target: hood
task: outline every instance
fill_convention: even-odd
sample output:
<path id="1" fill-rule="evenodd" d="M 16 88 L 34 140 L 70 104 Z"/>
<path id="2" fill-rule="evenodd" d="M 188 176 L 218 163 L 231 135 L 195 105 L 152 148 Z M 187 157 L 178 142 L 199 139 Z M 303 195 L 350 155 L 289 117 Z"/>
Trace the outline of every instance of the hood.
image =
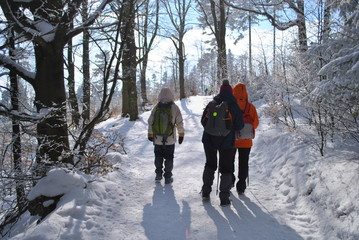
<path id="1" fill-rule="evenodd" d="M 162 88 L 158 96 L 158 101 L 164 103 L 173 102 L 174 100 L 174 96 L 172 92 L 169 88 Z"/>
<path id="2" fill-rule="evenodd" d="M 238 84 L 233 87 L 233 94 L 237 101 L 237 102 L 244 101 L 244 102 L 248 101 L 248 93 L 247 95 L 246 85 L 241 83 Z"/>
<path id="3" fill-rule="evenodd" d="M 229 103 L 236 103 L 236 99 L 234 97 L 230 92 L 225 91 L 221 92 L 217 95 L 213 99 L 219 103 L 223 101 L 225 101 Z"/>

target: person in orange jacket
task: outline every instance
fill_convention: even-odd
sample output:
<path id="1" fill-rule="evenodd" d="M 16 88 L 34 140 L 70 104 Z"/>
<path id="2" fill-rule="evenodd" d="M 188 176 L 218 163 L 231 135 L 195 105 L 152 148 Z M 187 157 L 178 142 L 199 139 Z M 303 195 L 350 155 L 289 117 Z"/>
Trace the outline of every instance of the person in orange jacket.
<path id="1" fill-rule="evenodd" d="M 238 150 L 238 161 L 239 159 L 238 168 L 238 181 L 236 185 L 237 192 L 240 194 L 243 194 L 246 188 L 246 180 L 248 176 L 248 169 L 249 155 L 253 144 L 252 139 L 237 139 L 235 142 L 235 146 Z M 244 118 L 246 113 L 248 113 L 252 123 L 253 127 L 253 131 L 258 127 L 259 121 L 256 109 L 254 105 L 249 102 L 246 88 L 245 84 L 240 83 L 235 85 L 233 89 L 233 94 L 236 99 L 237 103 L 242 111 Z M 235 153 L 237 152 L 234 152 L 233 159 L 233 171 L 234 173 Z M 235 181 L 234 174 L 233 177 L 233 185 Z"/>

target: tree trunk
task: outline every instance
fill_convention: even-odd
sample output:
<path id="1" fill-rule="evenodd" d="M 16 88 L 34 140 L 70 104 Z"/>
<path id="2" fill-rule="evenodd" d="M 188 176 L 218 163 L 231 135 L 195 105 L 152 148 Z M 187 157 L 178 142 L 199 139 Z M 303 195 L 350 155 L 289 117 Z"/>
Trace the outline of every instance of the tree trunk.
<path id="1" fill-rule="evenodd" d="M 276 67 L 276 29 L 273 25 L 273 68 L 272 75 L 273 73 L 273 78 L 276 78 L 276 72 L 277 74 Z M 274 11 L 273 16 L 275 20 L 276 18 L 276 11 L 274 8 Z"/>
<path id="2" fill-rule="evenodd" d="M 24 209 L 26 205 L 26 197 L 24 187 L 22 183 L 21 177 L 23 176 L 22 167 L 21 157 L 22 153 L 21 147 L 20 126 L 19 121 L 12 119 L 12 137 L 13 143 L 12 147 L 14 168 L 15 174 L 16 184 L 16 188 L 17 206 L 20 213 Z M 17 75 L 12 71 L 10 71 L 10 96 L 11 100 L 12 110 L 19 111 L 19 91 Z M 10 56 L 14 56 L 15 44 L 13 36 L 13 32 L 9 37 L 10 47 Z"/>
<path id="3" fill-rule="evenodd" d="M 251 80 L 253 71 L 252 62 L 252 28 L 251 13 L 249 13 L 248 23 L 249 41 L 249 77 Z"/>
<path id="4" fill-rule="evenodd" d="M 38 161 L 43 160 L 59 161 L 68 162 L 72 162 L 71 158 L 60 158 L 63 152 L 69 151 L 69 146 L 66 117 L 66 98 L 64 82 L 63 44 L 55 40 L 52 42 L 41 46 L 37 44 L 34 45 L 37 68 L 34 85 L 35 93 L 35 102 L 38 112 L 48 111 L 50 109 L 52 110 L 52 114 L 40 122 L 37 126 L 39 149 Z"/>
<path id="5" fill-rule="evenodd" d="M 297 1 L 298 7 L 297 15 L 298 25 L 297 23 L 298 29 L 299 46 L 299 50 L 304 53 L 307 49 L 308 48 L 307 43 L 306 23 L 305 16 L 305 9 L 304 2 L 303 0 L 299 0 Z"/>
<path id="6" fill-rule="evenodd" d="M 324 9 L 323 24 L 323 43 L 326 43 L 329 39 L 331 29 L 330 25 L 331 11 L 331 2 L 328 0 L 326 0 L 325 3 Z"/>
<path id="7" fill-rule="evenodd" d="M 179 79 L 180 95 L 180 99 L 182 99 L 186 98 L 185 93 L 185 89 L 184 84 L 185 86 L 184 75 L 184 71 L 185 57 L 184 48 L 183 37 L 180 37 L 180 39 L 178 43 L 179 44 L 178 48 L 179 66 Z"/>
<path id="8" fill-rule="evenodd" d="M 72 39 L 68 44 L 68 85 L 69 99 L 69 103 L 71 111 L 71 115 L 73 123 L 77 126 L 79 126 L 80 121 L 80 117 L 78 104 L 77 97 L 75 89 L 75 72 L 73 56 L 73 50 Z"/>
<path id="9" fill-rule="evenodd" d="M 220 0 L 219 5 L 219 15 L 220 13 L 219 19 L 219 21 L 217 17 L 215 7 L 216 9 L 216 3 L 212 0 L 211 1 L 212 16 L 214 20 L 215 30 L 215 34 L 217 45 L 217 85 L 221 85 L 222 81 L 228 79 L 227 63 L 226 48 L 226 43 L 225 39 L 226 35 L 226 13 L 224 0 Z"/>
<path id="10" fill-rule="evenodd" d="M 90 84 L 90 69 L 89 48 L 89 42 L 90 38 L 88 29 L 84 29 L 83 34 L 83 104 L 82 117 L 84 122 L 88 122 L 90 119 L 90 104 L 91 98 L 90 100 L 91 95 Z M 87 0 L 85 0 L 84 2 L 83 0 L 82 21 L 85 22 L 88 18 L 88 5 Z"/>
<path id="11" fill-rule="evenodd" d="M 124 43 L 122 69 L 123 88 L 122 91 L 123 92 L 122 97 L 123 98 L 122 115 L 124 117 L 129 115 L 130 121 L 134 121 L 138 119 L 137 89 L 136 84 L 136 49 L 134 29 L 135 25 L 135 7 L 134 0 L 125 0 L 123 3 L 123 22 L 121 28 L 121 38 Z"/>
<path id="12" fill-rule="evenodd" d="M 146 56 L 145 55 L 143 61 L 142 66 L 140 78 L 141 90 L 142 106 L 144 106 L 148 103 L 147 92 L 147 87 L 146 74 L 148 61 L 148 57 Z"/>

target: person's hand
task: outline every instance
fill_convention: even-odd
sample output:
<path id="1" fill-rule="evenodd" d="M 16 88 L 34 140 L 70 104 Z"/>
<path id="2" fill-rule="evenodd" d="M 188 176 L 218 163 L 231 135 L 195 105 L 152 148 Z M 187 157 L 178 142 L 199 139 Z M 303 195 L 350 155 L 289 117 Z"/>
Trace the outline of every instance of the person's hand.
<path id="1" fill-rule="evenodd" d="M 179 141 L 178 139 L 179 144 L 182 144 L 184 137 L 183 136 L 179 136 Z"/>
<path id="2" fill-rule="evenodd" d="M 152 142 L 153 142 L 153 135 L 152 134 L 148 134 L 148 140 Z"/>

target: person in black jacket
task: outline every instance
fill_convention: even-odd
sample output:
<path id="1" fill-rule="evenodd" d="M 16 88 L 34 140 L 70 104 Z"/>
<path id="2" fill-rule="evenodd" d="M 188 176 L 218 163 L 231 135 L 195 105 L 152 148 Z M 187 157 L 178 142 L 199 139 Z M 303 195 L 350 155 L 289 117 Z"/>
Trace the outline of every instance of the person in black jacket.
<path id="1" fill-rule="evenodd" d="M 225 136 L 217 136 L 211 135 L 204 131 L 203 133 L 202 140 L 206 157 L 206 161 L 202 177 L 203 181 L 202 191 L 201 191 L 203 200 L 209 200 L 214 178 L 215 171 L 217 170 L 217 154 L 219 151 L 219 172 L 221 173 L 220 186 L 220 195 L 221 206 L 231 205 L 229 198 L 232 185 L 233 161 L 235 135 L 235 131 L 238 131 L 243 128 L 244 124 L 241 111 L 237 104 L 236 100 L 232 94 L 232 88 L 229 84 L 228 80 L 224 80 L 218 95 L 213 98 L 219 105 L 222 101 L 226 101 L 228 105 L 228 109 L 231 115 L 232 123 L 231 131 Z M 209 103 L 204 110 L 201 120 L 202 126 L 206 126 L 207 120 L 207 112 L 209 107 Z"/>

